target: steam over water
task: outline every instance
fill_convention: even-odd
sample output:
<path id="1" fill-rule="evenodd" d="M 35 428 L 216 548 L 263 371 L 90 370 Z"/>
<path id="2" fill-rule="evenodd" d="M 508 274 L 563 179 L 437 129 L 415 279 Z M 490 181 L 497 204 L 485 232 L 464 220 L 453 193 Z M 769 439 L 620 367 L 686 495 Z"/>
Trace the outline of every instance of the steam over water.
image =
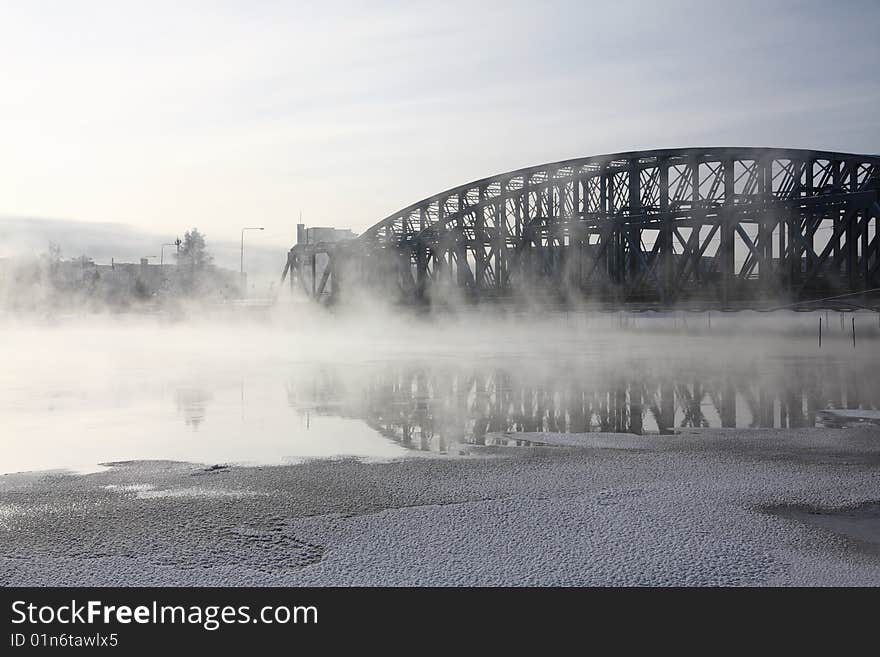
<path id="1" fill-rule="evenodd" d="M 350 456 L 385 459 L 430 452 L 454 456 L 474 445 L 524 445 L 516 434 L 523 431 L 668 433 L 682 427 L 795 427 L 822 424 L 824 408 L 880 409 L 880 381 L 877 316 L 869 313 L 847 314 L 841 324 L 837 313 L 745 314 L 575 314 L 506 316 L 462 315 L 440 319 L 388 318 L 322 314 L 290 307 L 256 311 L 255 316 L 172 320 L 146 316 L 4 320 L 0 378 L 0 472 L 63 468 L 93 470 L 97 464 L 124 460 L 165 459 L 207 463 L 281 464 L 309 458 Z M 822 349 L 817 346 L 818 317 L 825 322 Z M 852 348 L 852 318 L 856 318 L 857 344 Z"/>

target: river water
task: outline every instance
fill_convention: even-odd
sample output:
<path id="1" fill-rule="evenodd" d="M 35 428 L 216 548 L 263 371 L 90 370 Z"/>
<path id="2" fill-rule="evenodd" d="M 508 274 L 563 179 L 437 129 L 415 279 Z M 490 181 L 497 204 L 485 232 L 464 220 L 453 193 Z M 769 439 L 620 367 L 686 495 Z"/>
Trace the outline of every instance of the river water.
<path id="1" fill-rule="evenodd" d="M 326 457 L 395 458 L 430 453 L 455 457 L 468 445 L 529 445 L 516 434 L 535 431 L 664 434 L 685 427 L 822 427 L 825 408 L 880 409 L 880 337 L 875 314 L 693 315 L 562 314 L 544 318 L 469 316 L 444 321 L 314 317 L 288 312 L 233 321 L 171 321 L 150 317 L 61 318 L 3 322 L 0 382 L 0 472 L 58 469 L 90 472 L 106 462 L 149 459 L 272 465 Z M 818 347 L 818 318 L 824 321 L 823 346 Z M 857 345 L 852 344 L 852 319 L 856 319 Z"/>

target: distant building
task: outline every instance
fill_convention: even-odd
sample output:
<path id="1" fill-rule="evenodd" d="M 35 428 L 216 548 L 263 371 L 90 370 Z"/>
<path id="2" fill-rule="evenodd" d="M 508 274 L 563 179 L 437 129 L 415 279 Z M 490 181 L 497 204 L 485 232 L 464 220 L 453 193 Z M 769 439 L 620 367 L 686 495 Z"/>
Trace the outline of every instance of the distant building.
<path id="1" fill-rule="evenodd" d="M 69 260 L 23 259 L 4 259 L 0 264 L 0 303 L 12 302 L 19 307 L 38 300 L 36 293 L 46 302 L 59 305 L 85 302 L 124 307 L 133 301 L 154 298 L 197 297 L 202 299 L 219 301 L 240 298 L 242 294 L 240 273 L 211 265 L 200 268 L 194 268 L 185 264 L 151 264 L 145 257 L 138 263 L 123 263 L 112 261 L 108 264 L 98 264 L 86 256 Z"/>
<path id="2" fill-rule="evenodd" d="M 138 263 L 120 263 L 112 262 L 108 265 L 94 265 L 94 270 L 102 280 L 120 287 L 133 289 L 137 285 L 141 285 L 140 289 L 150 294 L 154 294 L 163 288 L 168 280 L 174 278 L 177 265 L 170 264 L 154 265 L 149 264 L 148 260 L 144 258 Z"/>
<path id="3" fill-rule="evenodd" d="M 314 244 L 322 242 L 335 242 L 357 238 L 357 234 L 349 229 L 342 229 L 331 227 L 307 227 L 303 224 L 297 224 L 297 244 Z"/>
<path id="4" fill-rule="evenodd" d="M 300 222 L 297 226 L 297 242 L 289 251 L 286 265 L 282 274 L 282 283 L 289 274 L 291 289 L 295 289 L 295 279 L 309 295 L 327 294 L 331 293 L 334 284 L 331 280 L 327 285 L 320 283 L 329 262 L 329 257 L 326 248 L 320 246 L 321 244 L 336 243 L 356 239 L 358 234 L 349 229 L 343 229 L 331 227 L 307 227 Z"/>
<path id="5" fill-rule="evenodd" d="M 117 288 L 132 290 L 139 295 L 173 294 L 197 287 L 204 294 L 221 298 L 236 298 L 241 296 L 241 280 L 238 272 L 211 265 L 195 272 L 188 264 L 151 264 L 146 258 L 142 258 L 139 263 L 120 263 L 112 262 L 108 265 L 94 265 L 94 270 L 105 284 Z"/>

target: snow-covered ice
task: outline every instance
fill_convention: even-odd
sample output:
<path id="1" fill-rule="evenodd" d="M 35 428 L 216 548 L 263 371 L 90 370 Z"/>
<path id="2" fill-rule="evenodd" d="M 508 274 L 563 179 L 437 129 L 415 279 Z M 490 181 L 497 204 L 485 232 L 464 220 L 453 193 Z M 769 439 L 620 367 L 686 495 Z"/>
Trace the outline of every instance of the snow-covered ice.
<path id="1" fill-rule="evenodd" d="M 7 585 L 827 585 L 880 585 L 880 548 L 869 533 L 837 532 L 835 523 L 812 523 L 804 509 L 854 509 L 880 500 L 880 427 L 867 425 L 843 429 L 755 430 L 694 430 L 674 436 L 619 436 L 545 437 L 539 442 L 580 443 L 576 446 L 514 447 L 466 458 L 411 459 L 381 463 L 352 460 L 317 460 L 291 466 L 211 469 L 183 462 L 127 462 L 88 476 L 54 473 L 0 476 L 0 583 Z"/>

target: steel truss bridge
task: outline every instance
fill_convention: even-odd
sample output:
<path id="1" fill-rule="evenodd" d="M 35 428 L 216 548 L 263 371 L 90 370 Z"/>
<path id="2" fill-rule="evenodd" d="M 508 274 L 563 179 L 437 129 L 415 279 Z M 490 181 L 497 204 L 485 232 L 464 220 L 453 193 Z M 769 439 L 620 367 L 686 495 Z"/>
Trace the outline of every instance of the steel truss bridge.
<path id="1" fill-rule="evenodd" d="M 472 182 L 424 199 L 385 218 L 356 239 L 343 242 L 297 245 L 290 250 L 281 281 L 289 275 L 291 290 L 299 283 L 309 296 L 324 303 L 371 293 L 397 303 L 437 305 L 465 302 L 529 300 L 562 305 L 588 301 L 611 307 L 666 307 L 677 304 L 727 309 L 807 302 L 830 297 L 872 299 L 880 285 L 880 245 L 877 238 L 880 213 L 880 156 L 793 149 L 747 148 L 692 148 L 630 152 L 581 158 L 526 168 Z"/>

